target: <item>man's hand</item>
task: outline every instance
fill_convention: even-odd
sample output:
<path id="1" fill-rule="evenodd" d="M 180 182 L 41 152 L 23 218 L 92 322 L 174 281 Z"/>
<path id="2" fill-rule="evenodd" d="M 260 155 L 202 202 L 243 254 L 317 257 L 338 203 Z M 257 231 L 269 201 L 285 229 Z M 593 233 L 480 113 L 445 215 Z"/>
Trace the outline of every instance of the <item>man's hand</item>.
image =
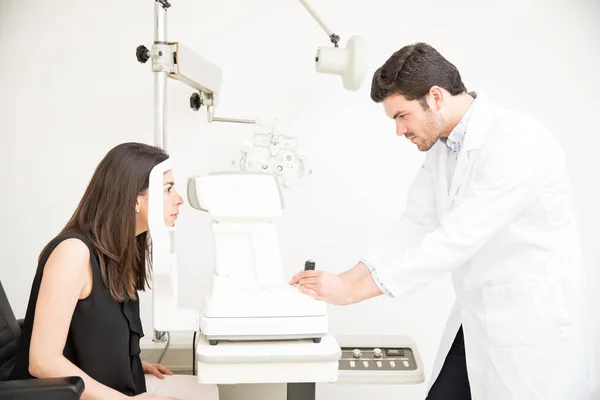
<path id="1" fill-rule="evenodd" d="M 145 361 L 142 361 L 142 365 L 144 373 L 146 374 L 150 374 L 154 375 L 160 379 L 164 379 L 164 375 L 163 374 L 169 375 L 173 375 L 173 373 L 168 369 L 160 364 L 151 364 Z"/>
<path id="2" fill-rule="evenodd" d="M 331 304 L 340 305 L 348 305 L 354 302 L 352 296 L 350 285 L 339 276 L 327 272 L 321 271 L 303 270 L 296 274 L 289 283 L 292 285 L 298 285 L 299 290 L 303 293 L 318 300 L 321 300 Z"/>
<path id="3" fill-rule="evenodd" d="M 299 290 L 303 293 L 318 300 L 324 301 L 331 304 L 338 305 L 347 305 L 359 302 L 383 294 L 374 281 L 371 274 L 365 264 L 361 263 L 357 264 L 354 268 L 340 275 L 337 275 L 322 271 L 304 270 L 297 273 L 290 281 L 290 285 L 298 285 Z"/>

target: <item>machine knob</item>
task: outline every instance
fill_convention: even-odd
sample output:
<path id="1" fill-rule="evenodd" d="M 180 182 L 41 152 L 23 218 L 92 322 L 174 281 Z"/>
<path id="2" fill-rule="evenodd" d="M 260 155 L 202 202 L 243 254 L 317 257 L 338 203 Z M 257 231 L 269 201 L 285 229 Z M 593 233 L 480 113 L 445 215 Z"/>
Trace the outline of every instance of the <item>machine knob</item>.
<path id="1" fill-rule="evenodd" d="M 382 356 L 382 350 L 379 348 L 375 348 L 373 351 L 373 353 L 374 357 L 379 358 Z"/>
<path id="2" fill-rule="evenodd" d="M 143 45 L 139 45 L 136 50 L 136 54 L 137 60 L 141 63 L 146 63 L 150 57 L 150 53 L 148 49 Z"/>
<path id="3" fill-rule="evenodd" d="M 190 106 L 194 111 L 198 111 L 201 107 L 203 105 L 203 101 L 202 98 L 199 93 L 193 93 L 190 98 Z"/>
<path id="4" fill-rule="evenodd" d="M 358 358 L 359 358 L 363 355 L 362 354 L 360 349 L 354 349 L 353 352 L 353 357 Z"/>

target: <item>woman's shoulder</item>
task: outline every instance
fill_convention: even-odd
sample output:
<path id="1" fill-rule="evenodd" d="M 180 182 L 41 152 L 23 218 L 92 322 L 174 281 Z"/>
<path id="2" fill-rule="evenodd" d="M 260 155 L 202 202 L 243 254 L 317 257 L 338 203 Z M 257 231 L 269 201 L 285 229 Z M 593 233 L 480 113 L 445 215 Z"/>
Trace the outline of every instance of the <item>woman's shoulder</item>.
<path id="1" fill-rule="evenodd" d="M 81 265 L 83 262 L 87 266 L 91 254 L 87 243 L 79 237 L 73 236 L 61 238 L 56 241 L 55 245 L 48 255 L 48 260 L 49 262 L 55 259 L 59 259 L 65 261 L 72 261 L 67 264 L 77 264 Z"/>
<path id="2" fill-rule="evenodd" d="M 55 248 L 54 251 L 65 252 L 65 253 L 74 255 L 76 257 L 80 257 L 84 256 L 89 257 L 90 253 L 87 243 L 80 238 L 76 237 L 68 237 L 60 241 Z"/>
<path id="3" fill-rule="evenodd" d="M 58 236 L 49 243 L 43 256 L 46 259 L 44 263 L 45 264 L 52 261 L 59 260 L 67 265 L 80 265 L 87 266 L 92 255 L 93 247 L 88 239 L 83 235 L 76 233 L 66 233 Z"/>

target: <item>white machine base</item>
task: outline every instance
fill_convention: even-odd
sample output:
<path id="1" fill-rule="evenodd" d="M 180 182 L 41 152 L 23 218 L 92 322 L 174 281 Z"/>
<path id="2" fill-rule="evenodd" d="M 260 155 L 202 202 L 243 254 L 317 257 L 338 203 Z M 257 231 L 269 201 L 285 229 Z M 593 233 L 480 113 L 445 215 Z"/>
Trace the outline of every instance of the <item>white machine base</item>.
<path id="1" fill-rule="evenodd" d="M 312 339 L 316 342 L 320 341 L 326 334 L 328 330 L 328 316 L 298 317 L 258 318 L 211 318 L 201 314 L 200 319 L 200 323 L 202 334 L 211 342 L 226 340 L 235 341 Z"/>
<path id="2" fill-rule="evenodd" d="M 197 349 L 197 362 L 198 382 L 204 384 L 280 383 L 309 382 L 335 382 L 338 378 L 338 361 L 341 356 L 341 350 L 334 337 L 328 333 L 320 343 L 314 343 L 310 340 L 250 342 L 225 342 L 216 346 L 211 346 L 207 338 L 201 335 Z"/>

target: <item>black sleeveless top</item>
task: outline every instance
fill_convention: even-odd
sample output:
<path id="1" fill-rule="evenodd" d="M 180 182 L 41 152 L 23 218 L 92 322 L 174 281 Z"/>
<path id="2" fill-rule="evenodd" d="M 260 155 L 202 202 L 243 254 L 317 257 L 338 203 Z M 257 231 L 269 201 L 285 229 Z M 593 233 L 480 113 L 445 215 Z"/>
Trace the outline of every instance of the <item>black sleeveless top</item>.
<path id="1" fill-rule="evenodd" d="M 53 250 L 64 240 L 74 237 L 81 240 L 89 247 L 93 277 L 93 286 L 89 296 L 78 301 L 73 314 L 63 353 L 65 357 L 95 380 L 126 395 L 131 396 L 146 392 L 145 378 L 141 362 L 139 341 L 143 334 L 139 311 L 139 301 L 128 300 L 123 303 L 118 303 L 111 297 L 109 289 L 103 284 L 97 254 L 91 242 L 85 237 L 76 233 L 68 233 L 53 240 L 46 253 L 42 255 L 33 283 L 21 337 L 17 348 L 16 363 L 11 375 L 11 379 L 30 379 L 29 369 L 29 350 L 36 305 L 45 264 Z"/>

